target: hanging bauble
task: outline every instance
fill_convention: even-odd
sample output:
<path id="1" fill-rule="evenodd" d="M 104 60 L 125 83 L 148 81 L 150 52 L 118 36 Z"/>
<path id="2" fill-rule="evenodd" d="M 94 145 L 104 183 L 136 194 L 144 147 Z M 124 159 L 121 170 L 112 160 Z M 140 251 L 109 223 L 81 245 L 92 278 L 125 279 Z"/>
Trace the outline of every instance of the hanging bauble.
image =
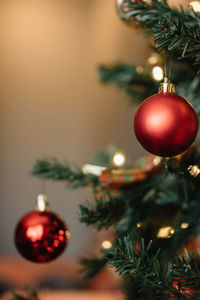
<path id="1" fill-rule="evenodd" d="M 143 147 L 149 152 L 156 155 L 164 157 L 169 157 L 177 155 L 187 150 L 194 141 L 198 130 L 198 121 L 197 116 L 191 104 L 186 100 L 175 93 L 175 89 L 173 84 L 169 82 L 167 78 L 165 78 L 163 83 L 161 83 L 159 92 L 145 100 L 139 107 L 135 115 L 134 122 L 134 128 L 136 137 Z"/>
<path id="2" fill-rule="evenodd" d="M 138 13 L 137 11 L 133 9 L 132 4 L 133 3 L 137 4 L 141 4 L 141 0 L 116 0 L 116 8 L 119 15 L 122 20 L 128 25 L 134 28 L 138 28 L 137 17 Z"/>
<path id="3" fill-rule="evenodd" d="M 28 213 L 19 221 L 16 227 L 15 234 L 15 244 L 17 249 L 22 256 L 27 259 L 33 262 L 42 263 L 48 262 L 53 260 L 57 258 L 63 251 L 68 243 L 69 238 L 70 234 L 63 220 L 56 214 L 48 209 L 45 195 L 39 195 L 37 203 L 37 209 Z"/>
<path id="4" fill-rule="evenodd" d="M 184 299 L 188 298 L 188 299 L 192 297 L 193 298 L 195 294 L 194 295 L 194 291 L 190 288 L 189 283 L 188 281 L 182 279 L 181 281 L 180 278 L 177 278 L 177 282 L 176 280 L 173 281 L 172 286 L 173 292 L 169 294 L 170 298 L 174 299 L 178 299 L 182 297 Z M 194 283 L 194 280 L 193 282 L 190 282 L 191 287 Z"/>

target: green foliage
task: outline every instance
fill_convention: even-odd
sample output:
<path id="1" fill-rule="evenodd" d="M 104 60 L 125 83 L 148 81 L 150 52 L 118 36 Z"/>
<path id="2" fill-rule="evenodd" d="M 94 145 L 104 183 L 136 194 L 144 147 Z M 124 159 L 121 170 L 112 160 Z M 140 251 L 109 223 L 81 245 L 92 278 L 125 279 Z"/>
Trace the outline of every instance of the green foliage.
<path id="1" fill-rule="evenodd" d="M 199 52 L 200 46 L 200 14 L 190 10 L 186 11 L 173 9 L 168 5 L 167 1 L 152 0 L 150 4 L 143 0 L 139 4 L 130 0 L 126 0 L 127 5 L 125 11 L 123 5 L 120 9 L 120 14 L 122 19 L 134 25 L 135 23 L 145 30 L 145 33 L 153 34 L 157 49 L 167 51 L 173 51 L 179 55 L 183 59 L 190 59 L 195 64 L 199 66 L 200 64 L 200 56 Z"/>
<path id="2" fill-rule="evenodd" d="M 113 189 L 101 183 L 98 177 L 92 174 L 84 174 L 82 170 L 76 167 L 73 169 L 69 166 L 54 159 L 38 160 L 31 171 L 34 176 L 55 180 L 61 180 L 70 183 L 73 188 L 85 186 L 90 186 L 94 197 L 93 203 L 80 204 L 80 221 L 99 230 L 105 228 L 114 227 L 116 234 L 116 239 L 110 251 L 104 251 L 101 258 L 83 259 L 85 277 L 89 279 L 96 275 L 108 263 L 123 279 L 123 287 L 128 299 L 170 299 L 200 299 L 200 274 L 196 263 L 189 253 L 184 259 L 176 255 L 177 250 L 195 237 L 200 229 L 200 175 L 194 179 L 187 170 L 190 165 L 200 165 L 200 155 L 199 146 L 198 144 L 180 160 L 173 158 L 167 160 L 163 159 L 159 169 L 154 169 L 145 180 L 129 185 L 120 186 L 113 194 Z M 173 71 L 170 78 L 176 85 L 177 93 L 189 100 L 194 106 L 200 118 L 200 78 L 197 74 L 200 63 L 200 14 L 191 10 L 187 11 L 172 9 L 165 0 L 152 0 L 150 5 L 145 0 L 137 1 L 125 0 L 127 6 L 120 7 L 120 15 L 122 19 L 130 24 L 140 26 L 146 34 L 154 34 L 155 50 L 162 54 L 168 55 L 173 52 Z M 130 96 L 132 102 L 143 100 L 158 90 L 158 82 L 152 78 L 149 67 L 142 73 L 137 71 L 137 67 L 123 63 L 110 66 L 100 65 L 99 70 L 99 76 L 102 82 L 116 85 Z M 95 161 L 100 165 L 112 167 L 110 160 L 112 151 L 100 151 L 96 156 Z M 169 226 L 173 229 L 173 233 L 166 238 L 159 237 L 158 233 L 161 227 Z M 183 222 L 188 223 L 188 228 L 180 228 Z M 14 298 L 20 300 L 27 300 L 24 298 Z M 141 237 L 145 239 L 140 243 Z"/>
<path id="3" fill-rule="evenodd" d="M 76 187 L 86 186 L 90 183 L 97 185 L 98 183 L 98 177 L 92 174 L 84 174 L 80 168 L 76 167 L 76 170 L 72 170 L 69 166 L 55 159 L 45 159 L 41 160 L 38 160 L 32 168 L 32 175 L 42 178 L 54 180 L 64 181 L 68 181 L 71 185 L 72 183 L 72 188 L 78 188 Z"/>
<path id="4" fill-rule="evenodd" d="M 137 72 L 137 68 L 135 66 L 126 64 L 119 64 L 121 63 L 110 66 L 100 66 L 98 70 L 99 77 L 103 83 L 108 83 L 114 84 L 125 91 L 132 99 L 140 101 L 144 100 L 147 97 L 157 92 L 159 86 L 157 81 L 153 80 L 151 75 L 147 72 L 141 74 Z"/>
<path id="5" fill-rule="evenodd" d="M 183 257 L 175 256 L 170 262 L 166 262 L 164 266 L 160 262 L 162 261 L 160 256 L 161 248 L 152 254 L 150 250 L 152 241 L 145 247 L 144 240 L 142 240 L 140 250 L 135 250 L 132 240 L 125 236 L 123 240 L 119 240 L 119 244 L 110 252 L 107 258 L 110 266 L 115 268 L 116 272 L 120 275 L 124 277 L 125 282 L 129 282 L 128 286 L 130 289 L 130 282 L 132 285 L 132 295 L 138 296 L 143 298 L 152 299 L 167 299 L 170 297 L 178 297 L 178 299 L 196 299 L 200 299 L 200 273 L 196 264 L 192 256 L 187 253 L 187 259 Z"/>
<path id="6" fill-rule="evenodd" d="M 120 221 L 123 215 L 124 211 L 124 204 L 121 198 L 108 196 L 106 200 L 104 197 L 103 197 L 99 199 L 95 199 L 95 205 L 90 204 L 89 202 L 87 206 L 83 205 L 80 205 L 80 222 L 84 223 L 88 226 L 91 225 L 95 226 L 96 229 L 101 230 L 102 228 L 106 228 L 106 229 Z"/>

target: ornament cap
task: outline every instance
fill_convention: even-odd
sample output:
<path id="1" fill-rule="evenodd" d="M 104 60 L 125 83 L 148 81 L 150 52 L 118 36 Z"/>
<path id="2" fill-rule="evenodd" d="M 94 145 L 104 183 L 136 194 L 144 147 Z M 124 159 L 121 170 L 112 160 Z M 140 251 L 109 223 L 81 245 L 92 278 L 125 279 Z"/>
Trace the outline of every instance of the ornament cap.
<path id="1" fill-rule="evenodd" d="M 42 212 L 43 211 L 47 211 L 49 207 L 47 199 L 47 196 L 43 194 L 39 194 L 37 198 L 36 207 L 36 209 Z"/>
<path id="2" fill-rule="evenodd" d="M 167 77 L 164 77 L 164 79 L 162 83 L 161 83 L 159 88 L 159 92 L 164 93 L 175 93 L 175 85 L 172 83 L 170 81 Z"/>

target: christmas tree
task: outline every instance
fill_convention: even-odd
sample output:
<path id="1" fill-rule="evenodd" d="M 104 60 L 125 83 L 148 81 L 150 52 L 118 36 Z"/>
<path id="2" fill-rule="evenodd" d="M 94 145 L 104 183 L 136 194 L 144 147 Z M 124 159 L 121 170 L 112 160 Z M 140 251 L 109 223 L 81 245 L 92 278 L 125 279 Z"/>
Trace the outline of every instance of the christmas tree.
<path id="1" fill-rule="evenodd" d="M 150 118 L 147 113 L 135 119 L 135 127 L 136 135 L 145 149 L 154 154 L 146 157 L 140 163 L 140 167 L 132 168 L 123 163 L 123 155 L 112 150 L 99 152 L 94 161 L 95 165 L 87 165 L 82 168 L 73 168 L 55 159 L 43 159 L 36 162 L 32 169 L 32 174 L 40 178 L 66 181 L 70 183 L 72 188 L 89 187 L 92 192 L 93 202 L 80 205 L 80 221 L 89 226 L 93 226 L 97 230 L 113 228 L 115 235 L 114 242 L 102 250 L 101 257 L 83 259 L 84 274 L 87 279 L 91 279 L 107 265 L 114 268 L 116 273 L 122 278 L 122 288 L 128 299 L 200 299 L 200 260 L 198 247 L 195 243 L 195 238 L 199 233 L 200 217 L 200 154 L 198 137 L 193 145 L 197 129 L 197 121 L 192 108 L 187 102 L 187 110 L 184 101 L 179 99 L 177 94 L 186 99 L 192 104 L 199 119 L 200 89 L 199 69 L 200 65 L 200 1 L 192 1 L 187 10 L 171 8 L 166 0 L 119 0 L 115 2 L 118 13 L 123 22 L 144 34 L 154 37 L 154 44 L 148 67 L 144 70 L 137 66 L 122 64 L 99 67 L 99 75 L 103 83 L 114 84 L 127 93 L 132 103 L 138 102 L 144 104 L 144 99 L 154 94 L 160 98 L 155 107 L 165 114 L 169 106 L 171 110 L 165 122 L 165 126 L 172 126 L 173 135 L 167 131 L 167 137 L 160 136 L 163 122 L 163 116 L 159 123 L 156 119 L 156 133 L 147 139 L 151 122 L 145 132 L 140 130 L 147 127 L 146 123 Z M 161 68 L 164 64 L 165 79 L 158 94 Z M 152 106 L 150 101 L 148 112 L 152 117 Z M 113 153 L 118 156 L 117 162 L 113 163 Z M 163 93 L 168 95 L 165 101 L 160 97 Z M 169 83 L 168 79 L 176 85 L 176 94 L 173 86 Z M 175 116 L 171 122 L 171 116 L 175 110 Z M 171 105 L 171 94 L 175 100 Z M 15 299 L 23 299 L 16 294 Z M 184 110 L 191 111 L 187 115 Z M 183 110 L 183 116 L 179 117 Z M 152 66 L 154 73 L 152 77 Z M 160 109 L 160 100 L 162 104 Z"/>

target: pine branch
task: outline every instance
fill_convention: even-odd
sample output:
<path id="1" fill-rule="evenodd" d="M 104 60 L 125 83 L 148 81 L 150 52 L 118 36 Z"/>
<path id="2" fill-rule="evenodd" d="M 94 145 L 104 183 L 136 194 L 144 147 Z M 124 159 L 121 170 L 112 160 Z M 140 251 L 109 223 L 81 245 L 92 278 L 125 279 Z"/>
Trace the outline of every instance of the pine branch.
<path id="1" fill-rule="evenodd" d="M 80 205 L 80 222 L 85 223 L 87 226 L 92 225 L 98 230 L 101 230 L 102 228 L 106 228 L 106 229 L 120 221 L 123 216 L 124 212 L 124 203 L 121 198 L 109 196 L 107 194 L 106 201 L 103 196 L 99 199 L 95 199 L 95 204 L 93 205 L 89 203 L 88 202 L 88 206 Z"/>
<path id="2" fill-rule="evenodd" d="M 143 239 L 141 243 L 141 248 L 139 251 L 135 249 L 131 240 L 127 236 L 123 240 L 119 240 L 118 246 L 110 252 L 107 258 L 110 266 L 115 268 L 116 272 L 120 275 L 124 276 L 125 280 L 132 284 L 132 289 L 141 296 L 148 296 L 148 299 L 165 299 L 169 297 L 180 297 L 177 299 L 200 299 L 200 274 L 196 264 L 192 256 L 188 254 L 187 260 L 183 257 L 181 258 L 176 256 L 163 267 L 160 263 L 161 259 L 160 254 L 160 249 L 154 254 L 150 254 L 151 242 L 145 247 Z"/>
<path id="3" fill-rule="evenodd" d="M 128 95 L 136 101 L 141 101 L 152 94 L 157 93 L 159 85 L 155 80 L 153 80 L 151 75 L 148 71 L 141 74 L 137 72 L 137 68 L 135 66 L 126 64 L 116 64 L 111 66 L 103 66 L 103 65 L 98 68 L 98 73 L 100 80 L 104 83 L 109 83 L 114 84 L 125 91 Z"/>
<path id="4" fill-rule="evenodd" d="M 200 46 L 200 14 L 196 13 L 191 10 L 187 11 L 172 9 L 168 5 L 167 1 L 153 0 L 151 5 L 143 0 L 139 4 L 130 0 L 126 0 L 127 5 L 124 10 L 124 6 L 120 7 L 120 14 L 121 18 L 132 25 L 137 24 L 144 29 L 146 33 L 153 34 L 155 38 L 156 48 L 160 50 L 169 51 L 169 52 L 173 51 L 179 54 L 181 58 L 191 59 L 195 64 L 200 65 L 200 56 L 199 52 Z"/>
<path id="5" fill-rule="evenodd" d="M 77 188 L 82 186 L 86 186 L 89 184 L 97 185 L 98 183 L 98 177 L 92 174 L 84 174 L 80 168 L 76 168 L 78 169 L 76 171 L 72 170 L 69 166 L 55 159 L 44 159 L 42 160 L 38 160 L 35 164 L 32 169 L 32 175 L 43 178 L 47 179 L 63 181 L 67 181 L 71 184 L 73 188 Z"/>
<path id="6" fill-rule="evenodd" d="M 146 69 L 143 73 L 137 74 L 136 67 L 132 65 L 122 64 L 118 63 L 111 66 L 100 66 L 98 70 L 98 74 L 100 79 L 103 83 L 109 84 L 113 84 L 122 90 L 130 96 L 130 100 L 132 104 L 139 102 L 141 102 L 153 94 L 158 92 L 159 83 L 155 80 L 152 77 L 150 70 Z M 173 60 L 173 72 L 171 76 L 171 81 L 176 84 L 176 89 L 177 93 L 186 99 L 193 105 L 196 111 L 199 118 L 200 118 L 200 98 L 199 94 L 200 84 L 200 77 L 195 74 L 197 73 L 193 71 L 190 66 L 187 62 L 178 63 Z M 182 75 L 187 72 L 187 77 Z"/>

